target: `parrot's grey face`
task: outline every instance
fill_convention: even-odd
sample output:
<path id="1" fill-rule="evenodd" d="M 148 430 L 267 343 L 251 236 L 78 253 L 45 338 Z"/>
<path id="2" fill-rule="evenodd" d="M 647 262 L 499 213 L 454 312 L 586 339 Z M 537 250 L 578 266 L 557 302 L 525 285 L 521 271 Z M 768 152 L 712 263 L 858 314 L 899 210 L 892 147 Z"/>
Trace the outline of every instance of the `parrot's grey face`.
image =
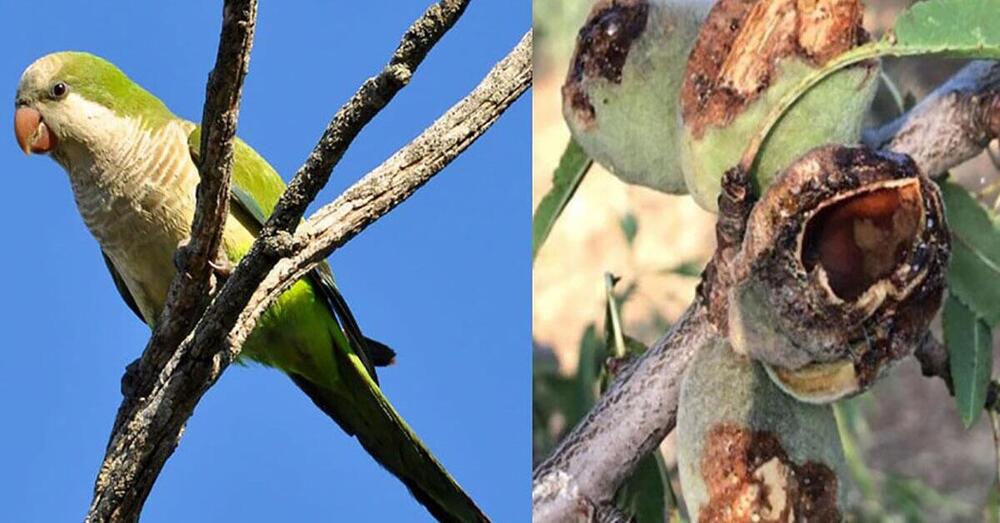
<path id="1" fill-rule="evenodd" d="M 62 52 L 45 56 L 28 67 L 22 76 L 16 93 L 15 134 L 19 147 L 27 154 L 42 154 L 51 152 L 56 159 L 65 164 L 82 155 L 90 156 L 98 147 L 100 143 L 114 134 L 108 131 L 122 126 L 121 118 L 116 117 L 113 111 L 97 103 L 88 100 L 81 94 L 94 87 L 87 84 L 88 79 L 68 74 L 66 64 L 67 58 Z"/>

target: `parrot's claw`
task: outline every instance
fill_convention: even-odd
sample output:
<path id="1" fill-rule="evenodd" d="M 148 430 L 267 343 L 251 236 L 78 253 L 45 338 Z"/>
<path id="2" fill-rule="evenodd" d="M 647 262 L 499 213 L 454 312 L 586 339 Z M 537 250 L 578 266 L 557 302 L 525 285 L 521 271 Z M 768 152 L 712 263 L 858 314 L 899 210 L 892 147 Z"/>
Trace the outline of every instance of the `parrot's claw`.
<path id="1" fill-rule="evenodd" d="M 211 267 L 215 280 L 213 283 L 211 292 L 213 293 L 219 288 L 219 283 L 223 282 L 232 274 L 234 267 L 230 261 L 224 254 L 220 252 L 215 260 L 208 261 L 208 265 Z M 190 265 L 189 261 L 190 253 L 189 248 L 190 238 L 185 238 L 179 242 L 175 252 L 174 261 L 176 269 L 181 272 L 187 273 Z"/>
<path id="2" fill-rule="evenodd" d="M 216 276 L 223 280 L 227 279 L 233 272 L 235 268 L 230 261 L 222 256 L 221 256 L 215 261 L 210 261 L 209 264 Z"/>
<path id="3" fill-rule="evenodd" d="M 234 269 L 233 265 L 222 254 L 214 261 L 209 261 L 208 263 L 212 270 L 213 276 L 209 293 L 210 295 L 214 295 L 222 286 L 232 273 Z"/>

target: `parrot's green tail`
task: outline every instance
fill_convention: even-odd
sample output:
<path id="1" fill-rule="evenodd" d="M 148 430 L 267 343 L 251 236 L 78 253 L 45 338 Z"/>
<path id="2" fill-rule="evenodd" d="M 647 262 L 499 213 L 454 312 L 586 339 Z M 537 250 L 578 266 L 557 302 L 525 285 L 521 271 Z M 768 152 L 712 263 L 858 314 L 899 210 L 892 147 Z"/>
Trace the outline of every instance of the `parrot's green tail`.
<path id="1" fill-rule="evenodd" d="M 318 407 L 335 421 L 349 434 L 355 436 L 371 456 L 406 485 L 414 497 L 439 521 L 460 523 L 489 522 L 488 518 L 435 458 L 396 411 L 372 379 L 340 351 L 334 351 L 338 356 L 340 368 L 356 370 L 343 372 L 351 397 L 317 385 L 303 377 L 291 374 L 291 378 L 313 401 Z"/>

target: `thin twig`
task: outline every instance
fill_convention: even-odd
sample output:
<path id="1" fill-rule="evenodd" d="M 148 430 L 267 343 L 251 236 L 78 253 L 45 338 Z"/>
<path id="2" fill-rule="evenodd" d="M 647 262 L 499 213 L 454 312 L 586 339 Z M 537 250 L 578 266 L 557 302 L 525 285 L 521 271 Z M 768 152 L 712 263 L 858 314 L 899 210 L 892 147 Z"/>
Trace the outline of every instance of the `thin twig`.
<path id="1" fill-rule="evenodd" d="M 988 413 L 990 419 L 994 442 L 994 448 L 995 454 L 994 458 L 995 464 L 994 489 L 1000 484 L 1000 414 L 995 410 L 990 410 Z"/>
<path id="2" fill-rule="evenodd" d="M 459 19 L 467 7 L 469 0 L 443 0 L 427 9 L 425 13 L 409 27 L 389 62 L 378 75 L 366 81 L 330 122 L 316 146 L 292 179 L 269 220 L 263 234 L 273 231 L 294 232 L 307 207 L 326 184 L 334 167 L 362 128 L 376 116 L 410 80 L 418 67 L 430 50 Z"/>
<path id="3" fill-rule="evenodd" d="M 203 111 L 199 171 L 200 181 L 196 194 L 196 206 L 189 242 L 178 250 L 177 262 L 179 270 L 170 287 L 165 305 L 143 354 L 123 381 L 124 400 L 114 427 L 118 428 L 124 414 L 130 411 L 136 399 L 149 393 L 155 376 L 193 326 L 197 318 L 207 305 L 213 277 L 211 263 L 217 259 L 228 208 L 233 151 L 232 141 L 235 136 L 243 82 L 248 70 L 256 20 L 257 0 L 226 1 L 223 8 L 223 23 L 215 66 L 209 77 Z"/>

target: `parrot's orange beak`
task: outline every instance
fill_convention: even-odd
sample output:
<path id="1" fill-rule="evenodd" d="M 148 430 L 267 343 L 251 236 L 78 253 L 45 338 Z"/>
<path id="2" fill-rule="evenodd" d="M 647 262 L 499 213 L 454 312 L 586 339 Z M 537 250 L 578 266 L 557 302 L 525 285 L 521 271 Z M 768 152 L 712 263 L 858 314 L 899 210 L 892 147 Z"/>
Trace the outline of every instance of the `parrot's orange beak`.
<path id="1" fill-rule="evenodd" d="M 25 154 L 36 153 L 46 153 L 52 150 L 56 144 L 56 138 L 43 121 L 40 113 L 35 109 L 28 107 L 20 107 L 16 109 L 14 126 L 16 138 L 19 146 Z"/>

